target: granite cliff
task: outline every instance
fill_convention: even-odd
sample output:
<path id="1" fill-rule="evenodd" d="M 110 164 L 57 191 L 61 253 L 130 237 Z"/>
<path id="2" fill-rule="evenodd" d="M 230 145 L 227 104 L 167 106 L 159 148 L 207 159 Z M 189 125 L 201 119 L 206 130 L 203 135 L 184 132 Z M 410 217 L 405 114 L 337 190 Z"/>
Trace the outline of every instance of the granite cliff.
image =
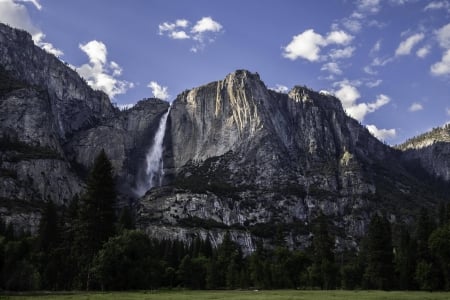
<path id="1" fill-rule="evenodd" d="M 343 247 L 354 247 L 365 232 L 370 217 L 375 213 L 387 212 L 393 222 L 407 222 L 419 207 L 436 204 L 436 199 L 427 194 L 427 184 L 419 179 L 401 159 L 401 152 L 381 143 L 356 121 L 346 115 L 339 100 L 332 96 L 321 94 L 300 86 L 294 87 L 287 95 L 269 90 L 257 75 L 242 69 L 227 75 L 225 79 L 183 92 L 173 103 L 168 122 L 167 140 L 170 145 L 165 164 L 170 180 L 166 187 L 154 189 L 141 199 L 137 222 L 151 235 L 161 238 L 172 236 L 188 240 L 197 235 L 208 236 L 218 245 L 227 230 L 250 252 L 255 246 L 254 241 L 261 239 L 269 245 L 277 227 L 291 248 L 306 246 L 310 239 L 310 222 L 322 212 L 331 218 L 338 234 L 337 241 Z"/>
<path id="2" fill-rule="evenodd" d="M 432 175 L 440 178 L 446 181 L 450 181 L 450 123 L 441 127 L 437 127 L 430 131 L 408 140 L 404 143 L 396 147 L 403 151 L 403 158 L 407 161 L 417 162 Z"/>

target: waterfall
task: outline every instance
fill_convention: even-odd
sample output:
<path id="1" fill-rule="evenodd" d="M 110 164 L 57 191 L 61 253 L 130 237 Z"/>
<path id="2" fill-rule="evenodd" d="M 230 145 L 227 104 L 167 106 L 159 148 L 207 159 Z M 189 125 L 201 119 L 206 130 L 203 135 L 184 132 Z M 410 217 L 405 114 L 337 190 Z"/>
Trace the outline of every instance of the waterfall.
<path id="1" fill-rule="evenodd" d="M 140 180 L 136 187 L 135 192 L 138 196 L 142 196 L 149 190 L 154 187 L 161 186 L 163 182 L 164 173 L 163 164 L 163 142 L 166 129 L 167 121 L 168 116 L 170 111 L 170 106 L 168 110 L 161 118 L 159 124 L 158 129 L 154 137 L 153 142 L 151 146 L 146 155 L 146 167 L 145 171 L 144 178 Z"/>

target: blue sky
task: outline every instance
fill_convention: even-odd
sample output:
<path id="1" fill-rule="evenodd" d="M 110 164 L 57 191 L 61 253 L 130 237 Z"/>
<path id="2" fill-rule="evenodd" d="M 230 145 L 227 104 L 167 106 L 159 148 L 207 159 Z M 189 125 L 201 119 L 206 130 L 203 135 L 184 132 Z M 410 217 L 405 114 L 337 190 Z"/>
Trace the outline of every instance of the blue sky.
<path id="1" fill-rule="evenodd" d="M 400 143 L 408 138 L 450 121 L 450 0 L 229 0 L 225 1 L 199 0 L 134 0 L 130 1 L 108 0 L 0 0 L 0 21 L 28 31 L 32 34 L 36 44 L 55 54 L 74 68 L 95 88 L 104 90 L 117 105 L 132 104 L 143 98 L 155 96 L 171 101 L 182 91 L 220 79 L 236 69 L 246 69 L 258 73 L 268 87 L 285 91 L 296 85 L 305 85 L 315 90 L 333 93 L 341 100 L 347 113 L 366 125 L 373 134 L 390 144 Z"/>

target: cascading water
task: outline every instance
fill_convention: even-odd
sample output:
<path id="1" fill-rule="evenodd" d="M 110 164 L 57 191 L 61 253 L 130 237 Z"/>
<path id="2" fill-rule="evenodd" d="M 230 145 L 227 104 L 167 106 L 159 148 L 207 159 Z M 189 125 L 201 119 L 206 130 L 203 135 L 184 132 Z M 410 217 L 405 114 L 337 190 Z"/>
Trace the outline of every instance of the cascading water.
<path id="1" fill-rule="evenodd" d="M 147 153 L 146 158 L 146 167 L 144 177 L 137 185 L 135 191 L 138 196 L 142 196 L 149 190 L 154 187 L 161 186 L 164 175 L 163 156 L 163 142 L 166 129 L 167 122 L 168 116 L 170 112 L 170 106 L 168 111 L 162 116 L 160 120 L 158 129 L 154 137 L 152 145 Z"/>

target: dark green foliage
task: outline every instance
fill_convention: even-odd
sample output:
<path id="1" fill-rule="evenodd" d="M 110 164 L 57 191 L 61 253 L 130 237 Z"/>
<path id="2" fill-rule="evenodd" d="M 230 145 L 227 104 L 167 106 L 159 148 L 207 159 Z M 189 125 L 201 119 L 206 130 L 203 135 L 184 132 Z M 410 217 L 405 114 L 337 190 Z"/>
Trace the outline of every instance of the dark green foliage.
<path id="1" fill-rule="evenodd" d="M 450 290 L 450 224 L 448 224 L 443 226 L 436 229 L 431 235 L 429 239 L 429 247 L 432 255 L 436 258 L 438 262 L 443 275 L 444 287 L 446 290 Z"/>
<path id="2" fill-rule="evenodd" d="M 155 275 L 162 272 L 158 261 L 154 259 L 151 255 L 153 249 L 151 241 L 148 236 L 141 232 L 124 230 L 120 235 L 109 239 L 95 257 L 92 268 L 94 280 L 97 281 L 101 289 L 114 290 L 139 289 L 144 289 L 150 287 L 155 287 L 160 285 L 158 276 Z"/>
<path id="3" fill-rule="evenodd" d="M 313 263 L 311 267 L 310 276 L 311 284 L 316 287 L 320 287 L 322 289 L 334 289 L 336 285 L 336 272 L 335 260 L 333 251 L 334 247 L 334 240 L 330 235 L 328 229 L 327 218 L 323 215 L 321 215 L 317 218 L 313 233 L 314 234 L 313 241 Z"/>
<path id="4" fill-rule="evenodd" d="M 111 164 L 103 149 L 95 160 L 93 167 L 88 178 L 86 193 L 81 197 L 76 222 L 75 221 L 76 230 L 74 238 L 75 253 L 78 257 L 79 268 L 78 283 L 79 287 L 89 289 L 91 280 L 91 267 L 92 261 L 95 255 L 100 249 L 103 243 L 107 241 L 114 233 L 114 224 L 115 218 L 114 205 L 116 198 L 115 185 L 113 177 L 113 169 Z"/>
<path id="5" fill-rule="evenodd" d="M 398 285 L 399 289 L 406 290 L 411 290 L 416 288 L 414 277 L 415 275 L 416 265 L 416 255 L 417 245 L 414 239 L 412 239 L 408 231 L 404 228 L 402 228 L 400 234 L 400 239 L 399 244 L 395 252 L 395 267 L 398 278 Z"/>
<path id="6" fill-rule="evenodd" d="M 371 220 L 368 231 L 367 242 L 367 264 L 364 275 L 364 284 L 366 288 L 373 289 L 379 289 L 388 290 L 393 288 L 394 273 L 394 269 L 393 267 L 394 263 L 391 228 L 388 220 L 381 216 L 375 215 Z"/>

